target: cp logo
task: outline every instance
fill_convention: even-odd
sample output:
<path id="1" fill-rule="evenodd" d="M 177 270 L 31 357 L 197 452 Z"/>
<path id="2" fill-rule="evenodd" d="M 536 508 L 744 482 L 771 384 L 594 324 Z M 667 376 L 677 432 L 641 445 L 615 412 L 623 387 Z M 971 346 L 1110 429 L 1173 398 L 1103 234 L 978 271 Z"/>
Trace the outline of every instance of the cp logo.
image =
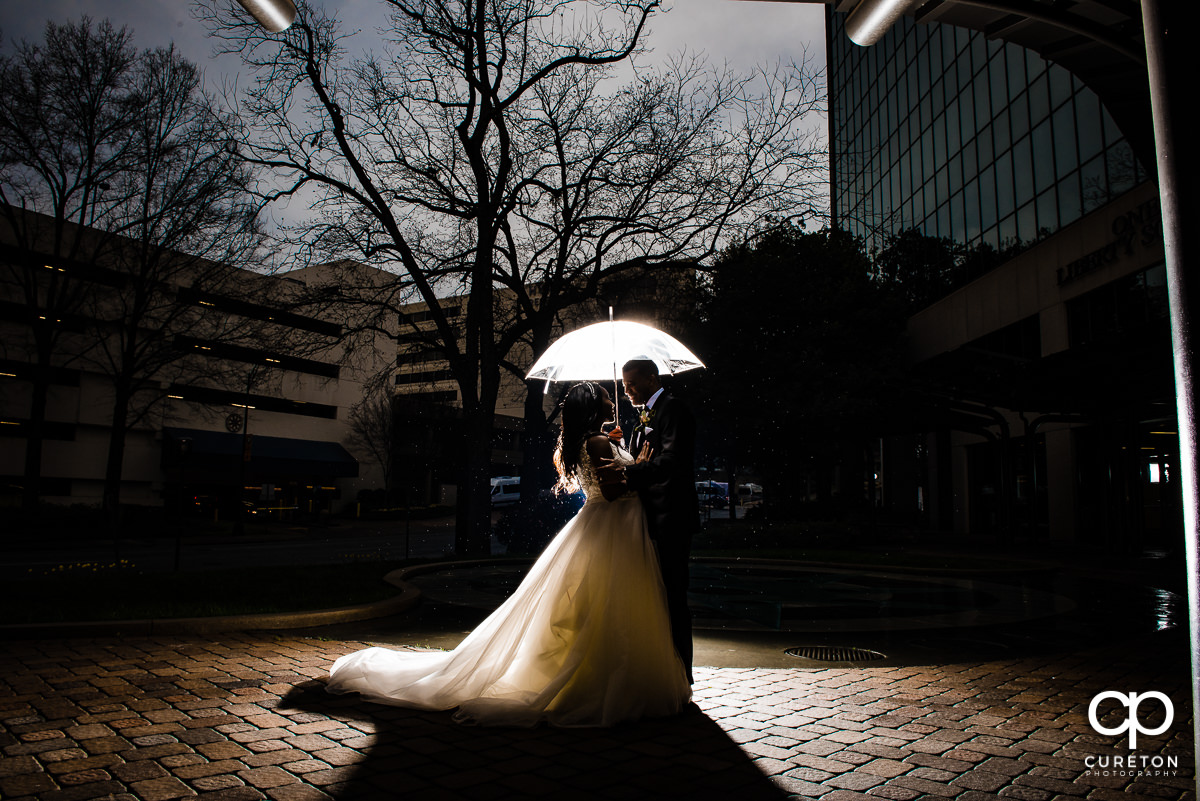
<path id="1" fill-rule="evenodd" d="M 1104 691 L 1093 698 L 1088 709 L 1088 719 L 1093 729 L 1102 735 L 1117 736 L 1129 730 L 1129 746 L 1131 750 L 1137 748 L 1137 736 L 1139 732 L 1149 736 L 1158 735 L 1166 731 L 1173 721 L 1174 711 L 1172 703 L 1168 697 L 1161 692 L 1153 691 L 1140 694 L 1136 693 L 1123 694 L 1115 691 Z M 1165 720 L 1160 727 L 1153 729 L 1144 728 L 1138 719 L 1138 706 L 1146 698 L 1153 698 L 1162 703 L 1166 713 Z M 1100 723 L 1097 711 L 1101 703 L 1108 698 L 1115 699 L 1129 710 L 1129 714 L 1126 720 L 1113 728 L 1106 728 Z"/>

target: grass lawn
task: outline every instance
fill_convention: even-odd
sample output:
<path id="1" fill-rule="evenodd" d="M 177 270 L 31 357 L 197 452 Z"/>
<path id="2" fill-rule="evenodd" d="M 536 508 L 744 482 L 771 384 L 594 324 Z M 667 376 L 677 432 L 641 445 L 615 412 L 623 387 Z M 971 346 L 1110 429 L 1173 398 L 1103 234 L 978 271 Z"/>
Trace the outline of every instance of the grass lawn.
<path id="1" fill-rule="evenodd" d="M 382 578 L 401 563 L 377 562 L 284 566 L 173 573 L 143 573 L 119 564 L 69 564 L 45 572 L 3 581 L 0 591 L 2 623 L 42 623 L 49 622 L 178 618 L 321 609 L 368 603 L 396 596 L 400 592 Z"/>

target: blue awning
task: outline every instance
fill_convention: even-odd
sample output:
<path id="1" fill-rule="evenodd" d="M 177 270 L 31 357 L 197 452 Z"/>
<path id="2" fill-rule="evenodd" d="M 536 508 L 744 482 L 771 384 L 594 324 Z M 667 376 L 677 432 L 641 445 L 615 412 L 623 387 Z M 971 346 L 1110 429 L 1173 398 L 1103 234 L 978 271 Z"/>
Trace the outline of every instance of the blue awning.
<path id="1" fill-rule="evenodd" d="M 246 463 L 246 473 L 259 479 L 278 478 L 316 478 L 357 477 L 359 463 L 340 443 L 266 436 L 252 434 L 249 439 L 250 458 Z M 178 479 L 221 481 L 226 479 L 236 481 L 239 475 L 234 466 L 242 464 L 244 450 L 243 434 L 207 430 L 164 427 L 163 465 Z"/>

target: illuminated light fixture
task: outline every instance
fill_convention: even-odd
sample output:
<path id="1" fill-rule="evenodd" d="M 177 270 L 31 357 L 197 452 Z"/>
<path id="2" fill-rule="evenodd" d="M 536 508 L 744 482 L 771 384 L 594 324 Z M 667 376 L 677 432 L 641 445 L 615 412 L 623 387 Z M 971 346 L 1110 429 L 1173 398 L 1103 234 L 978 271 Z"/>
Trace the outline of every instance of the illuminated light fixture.
<path id="1" fill-rule="evenodd" d="M 255 409 L 256 407 L 249 405 L 241 404 L 237 403 L 233 403 L 232 406 L 241 408 L 250 409 Z"/>
<path id="2" fill-rule="evenodd" d="M 216 305 L 210 302 L 201 300 L 198 304 L 212 307 Z"/>
<path id="3" fill-rule="evenodd" d="M 847 17 L 844 24 L 848 39 L 861 46 L 868 46 L 876 43 L 893 25 L 903 14 L 911 11 L 923 4 L 926 0 L 862 0 Z"/>
<path id="4" fill-rule="evenodd" d="M 0 422 L 0 424 L 7 425 L 20 425 L 20 423 L 14 421 L 10 421 L 4 420 Z"/>
<path id="5" fill-rule="evenodd" d="M 4 372 L 0 372 L 0 377 L 13 377 L 13 378 L 17 377 L 17 375 L 13 373 Z"/>
<path id="6" fill-rule="evenodd" d="M 174 399 L 183 399 L 183 396 L 180 395 L 170 394 L 166 397 Z"/>
<path id="7" fill-rule="evenodd" d="M 279 359 L 269 358 L 271 357 L 265 357 L 265 361 L 278 364 L 279 363 L 281 363 Z"/>
<path id="8" fill-rule="evenodd" d="M 295 20 L 297 13 L 296 7 L 291 0 L 238 0 L 239 4 L 265 29 L 272 33 L 278 33 L 288 28 Z"/>

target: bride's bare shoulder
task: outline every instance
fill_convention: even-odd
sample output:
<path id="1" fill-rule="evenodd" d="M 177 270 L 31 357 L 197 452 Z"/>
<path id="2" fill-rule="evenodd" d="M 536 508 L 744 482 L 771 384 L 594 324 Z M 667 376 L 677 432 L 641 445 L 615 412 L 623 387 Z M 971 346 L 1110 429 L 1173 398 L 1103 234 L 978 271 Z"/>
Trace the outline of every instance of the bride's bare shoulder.
<path id="1" fill-rule="evenodd" d="M 608 437 L 602 434 L 597 434 L 589 436 L 585 443 L 586 450 L 593 462 L 599 465 L 601 460 L 609 460 L 613 458 L 614 453 L 611 441 Z"/>

